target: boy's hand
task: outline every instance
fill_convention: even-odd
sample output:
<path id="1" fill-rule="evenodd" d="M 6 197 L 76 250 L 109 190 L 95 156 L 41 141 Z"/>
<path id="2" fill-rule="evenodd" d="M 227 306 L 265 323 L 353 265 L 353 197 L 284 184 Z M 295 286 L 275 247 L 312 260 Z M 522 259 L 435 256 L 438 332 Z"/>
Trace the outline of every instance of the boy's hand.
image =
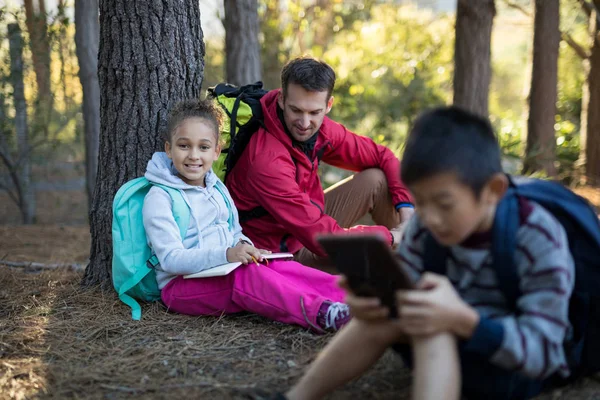
<path id="1" fill-rule="evenodd" d="M 350 308 L 351 315 L 355 318 L 366 321 L 379 321 L 385 319 L 389 314 L 389 309 L 381 305 L 380 299 L 375 297 L 366 297 L 356 296 L 351 290 L 345 276 L 341 275 L 339 280 L 338 285 L 347 292 L 345 302 Z"/>
<path id="2" fill-rule="evenodd" d="M 257 249 L 253 246 L 244 242 L 240 241 L 233 247 L 228 248 L 226 252 L 227 262 L 240 262 L 246 264 L 257 261 L 262 261 L 263 259 L 261 251 Z"/>
<path id="3" fill-rule="evenodd" d="M 403 331 L 408 335 L 422 336 L 436 334 L 442 332 L 451 332 L 461 338 L 470 338 L 479 321 L 479 316 L 476 310 L 463 301 L 445 276 L 431 273 L 425 273 L 417 284 L 417 290 L 397 291 L 397 303 L 399 318 Z"/>

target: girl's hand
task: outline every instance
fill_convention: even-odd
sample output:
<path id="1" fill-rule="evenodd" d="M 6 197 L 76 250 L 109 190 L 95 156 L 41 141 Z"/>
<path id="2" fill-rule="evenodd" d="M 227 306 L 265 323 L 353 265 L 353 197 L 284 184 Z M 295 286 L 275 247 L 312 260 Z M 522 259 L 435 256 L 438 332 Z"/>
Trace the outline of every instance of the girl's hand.
<path id="1" fill-rule="evenodd" d="M 260 251 L 253 246 L 244 242 L 239 241 L 236 246 L 228 248 L 226 252 L 227 262 L 240 262 L 245 265 L 252 262 L 263 261 L 263 258 Z"/>

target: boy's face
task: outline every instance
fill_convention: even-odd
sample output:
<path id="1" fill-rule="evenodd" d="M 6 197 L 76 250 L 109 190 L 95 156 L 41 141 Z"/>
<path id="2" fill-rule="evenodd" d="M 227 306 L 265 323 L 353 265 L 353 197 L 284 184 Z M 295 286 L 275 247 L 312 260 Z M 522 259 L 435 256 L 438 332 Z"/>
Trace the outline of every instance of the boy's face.
<path id="1" fill-rule="evenodd" d="M 310 139 L 318 130 L 322 124 L 326 115 L 331 109 L 333 102 L 332 95 L 328 100 L 326 91 L 308 91 L 298 84 L 289 83 L 284 98 L 283 91 L 279 92 L 278 103 L 279 107 L 283 110 L 284 119 L 286 126 L 294 139 L 300 142 L 304 142 Z"/>
<path id="2" fill-rule="evenodd" d="M 200 118 L 188 118 L 181 123 L 176 129 L 171 138 L 171 141 L 165 143 L 165 150 L 169 158 L 171 159 L 181 178 L 186 184 L 205 187 L 205 175 L 211 168 L 214 161 L 216 161 L 220 154 L 220 146 L 218 146 L 216 135 L 214 128 L 207 120 Z"/>
<path id="3" fill-rule="evenodd" d="M 416 212 L 437 241 L 444 246 L 450 246 L 460 244 L 472 234 L 478 232 L 484 232 L 490 230 L 493 224 L 496 206 L 506 189 L 507 184 L 505 176 L 501 174 L 496 175 L 486 184 L 478 199 L 470 187 L 461 182 L 454 172 L 435 175 L 411 185 L 410 189 L 414 197 Z"/>

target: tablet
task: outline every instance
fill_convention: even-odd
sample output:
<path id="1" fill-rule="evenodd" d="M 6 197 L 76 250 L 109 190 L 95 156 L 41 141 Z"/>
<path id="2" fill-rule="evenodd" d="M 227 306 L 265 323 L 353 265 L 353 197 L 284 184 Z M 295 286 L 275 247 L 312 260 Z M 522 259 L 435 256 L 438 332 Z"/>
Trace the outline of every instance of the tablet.
<path id="1" fill-rule="evenodd" d="M 390 317 L 397 317 L 395 291 L 399 289 L 410 289 L 414 287 L 409 276 L 403 269 L 399 260 L 388 245 L 379 236 L 349 235 L 324 235 L 318 237 L 317 241 L 323 248 L 338 271 L 346 276 L 350 287 L 356 295 L 368 297 L 379 297 L 384 305 L 390 309 Z"/>

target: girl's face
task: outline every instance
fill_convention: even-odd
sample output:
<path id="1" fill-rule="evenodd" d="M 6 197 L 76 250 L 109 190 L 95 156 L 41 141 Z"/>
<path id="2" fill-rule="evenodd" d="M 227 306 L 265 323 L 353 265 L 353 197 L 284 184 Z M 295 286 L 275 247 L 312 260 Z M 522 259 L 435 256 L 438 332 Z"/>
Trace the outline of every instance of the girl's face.
<path id="1" fill-rule="evenodd" d="M 186 183 L 193 186 L 200 186 L 205 187 L 205 177 L 207 172 L 212 168 L 212 164 L 218 159 L 221 149 L 217 142 L 217 135 L 212 124 L 204 118 L 188 118 L 180 124 L 172 135 L 170 142 L 165 142 L 165 150 L 168 156 L 173 162 L 174 166 L 177 170 L 181 179 Z"/>

